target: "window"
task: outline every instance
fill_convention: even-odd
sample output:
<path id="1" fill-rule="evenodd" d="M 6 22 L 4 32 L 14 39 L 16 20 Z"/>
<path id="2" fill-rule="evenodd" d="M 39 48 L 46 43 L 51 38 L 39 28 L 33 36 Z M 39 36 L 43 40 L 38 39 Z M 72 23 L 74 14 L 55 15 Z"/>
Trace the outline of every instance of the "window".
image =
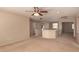
<path id="1" fill-rule="evenodd" d="M 74 29 L 74 24 L 72 24 L 72 29 Z"/>
<path id="2" fill-rule="evenodd" d="M 53 29 L 57 29 L 58 27 L 58 23 L 52 23 L 52 27 Z"/>

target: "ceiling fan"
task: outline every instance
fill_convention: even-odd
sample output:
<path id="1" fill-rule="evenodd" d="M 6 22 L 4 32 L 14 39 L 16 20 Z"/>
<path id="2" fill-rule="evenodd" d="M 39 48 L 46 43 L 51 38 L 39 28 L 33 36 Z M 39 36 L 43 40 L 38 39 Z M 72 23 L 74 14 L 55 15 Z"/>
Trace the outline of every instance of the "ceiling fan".
<path id="1" fill-rule="evenodd" d="M 28 12 L 33 12 L 32 15 L 33 16 L 43 16 L 43 13 L 48 13 L 48 11 L 38 7 L 33 7 L 33 11 L 25 11 Z"/>

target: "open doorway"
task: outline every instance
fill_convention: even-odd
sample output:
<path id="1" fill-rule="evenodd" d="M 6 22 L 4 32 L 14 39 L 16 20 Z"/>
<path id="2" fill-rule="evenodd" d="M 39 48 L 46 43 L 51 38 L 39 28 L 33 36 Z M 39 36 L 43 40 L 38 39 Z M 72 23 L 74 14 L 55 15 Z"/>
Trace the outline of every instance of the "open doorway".
<path id="1" fill-rule="evenodd" d="M 74 23 L 72 22 L 62 22 L 62 34 L 70 35 L 73 36 L 74 34 Z"/>
<path id="2" fill-rule="evenodd" d="M 42 31 L 43 23 L 40 21 L 34 20 L 30 20 L 30 37 L 41 37 L 42 35 Z"/>

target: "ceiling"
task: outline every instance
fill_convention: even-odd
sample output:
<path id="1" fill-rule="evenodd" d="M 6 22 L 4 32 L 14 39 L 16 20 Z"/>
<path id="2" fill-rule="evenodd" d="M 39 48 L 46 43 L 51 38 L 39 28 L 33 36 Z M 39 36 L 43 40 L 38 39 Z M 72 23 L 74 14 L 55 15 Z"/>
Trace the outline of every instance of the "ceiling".
<path id="1" fill-rule="evenodd" d="M 65 16 L 72 16 L 72 17 L 76 16 L 79 12 L 79 8 L 77 7 L 39 7 L 41 8 L 48 11 L 48 13 L 44 14 L 43 18 L 44 17 L 54 17 L 55 18 Z M 28 15 L 32 16 L 30 15 L 34 12 L 28 12 L 29 11 L 33 11 L 33 7 L 0 7 L 0 10 L 6 11 L 19 14 L 26 16 Z M 25 12 L 26 10 L 27 12 Z"/>

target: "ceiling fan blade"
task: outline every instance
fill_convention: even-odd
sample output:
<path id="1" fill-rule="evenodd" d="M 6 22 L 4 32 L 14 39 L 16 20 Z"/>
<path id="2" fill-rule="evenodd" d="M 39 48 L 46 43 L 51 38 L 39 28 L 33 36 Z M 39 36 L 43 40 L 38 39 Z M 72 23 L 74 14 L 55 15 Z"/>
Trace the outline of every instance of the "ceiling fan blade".
<path id="1" fill-rule="evenodd" d="M 49 12 L 45 10 L 43 11 L 39 11 L 42 13 L 47 13 Z"/>
<path id="2" fill-rule="evenodd" d="M 42 8 L 38 7 L 34 8 L 38 11 L 36 12 L 44 13 L 48 13 L 48 11 Z"/>

